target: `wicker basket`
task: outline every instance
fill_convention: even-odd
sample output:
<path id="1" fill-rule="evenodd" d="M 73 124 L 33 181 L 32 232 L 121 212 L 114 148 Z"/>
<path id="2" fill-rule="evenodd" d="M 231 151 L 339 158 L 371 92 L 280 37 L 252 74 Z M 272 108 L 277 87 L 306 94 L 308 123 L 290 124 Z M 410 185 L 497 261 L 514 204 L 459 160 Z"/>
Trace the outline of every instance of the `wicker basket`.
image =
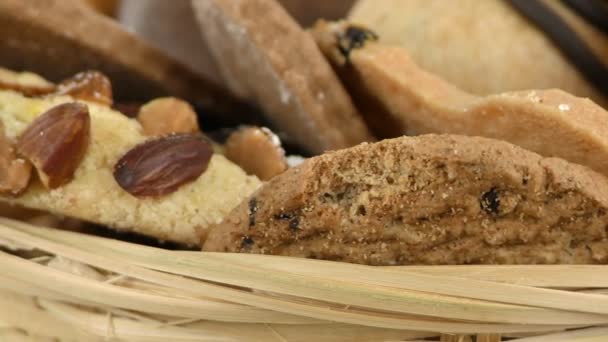
<path id="1" fill-rule="evenodd" d="M 374 267 L 322 261 L 270 256 L 170 251 L 77 233 L 34 226 L 0 217 L 0 341 L 372 341 L 434 340 L 447 341 L 498 341 L 514 339 L 519 342 L 556 341 L 608 341 L 608 291 L 608 266 L 442 266 Z"/>

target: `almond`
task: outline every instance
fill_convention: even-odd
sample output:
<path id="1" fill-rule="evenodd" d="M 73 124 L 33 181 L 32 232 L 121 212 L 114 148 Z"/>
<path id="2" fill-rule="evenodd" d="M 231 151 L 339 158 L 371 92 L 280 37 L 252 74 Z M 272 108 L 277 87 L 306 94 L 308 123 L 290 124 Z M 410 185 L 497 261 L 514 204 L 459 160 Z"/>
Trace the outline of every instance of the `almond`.
<path id="1" fill-rule="evenodd" d="M 124 190 L 137 197 L 160 196 L 174 192 L 181 186 L 197 179 L 207 168 L 213 153 L 212 145 L 200 136 L 189 134 L 177 134 L 153 139 L 136 146 L 126 153 L 116 164 L 114 170 L 114 177 L 117 182 Z"/>
<path id="2" fill-rule="evenodd" d="M 251 127 L 244 127 L 231 134 L 227 140 L 225 145 L 224 152 L 227 158 L 237 164 L 248 173 L 255 175 L 262 180 L 267 180 L 285 171 L 288 167 L 284 151 L 282 147 L 279 138 L 267 128 Z"/>
<path id="3" fill-rule="evenodd" d="M 23 192 L 28 185 L 31 174 L 31 164 L 23 159 L 17 158 L 13 144 L 9 140 L 5 135 L 3 123 L 0 121 L 0 193 L 4 194 L 17 195 Z"/>
<path id="4" fill-rule="evenodd" d="M 140 108 L 137 118 L 141 125 L 145 134 L 151 136 L 158 136 L 176 133 L 195 133 L 200 131 L 198 126 L 196 113 L 190 104 L 182 100 L 170 96 L 165 98 L 159 98 L 149 102 Z"/>
<path id="5" fill-rule="evenodd" d="M 66 103 L 51 108 L 33 121 L 20 136 L 17 142 L 17 152 L 31 162 L 36 169 L 40 179 L 47 188 L 52 189 L 68 182 L 72 179 L 75 171 L 81 163 L 89 144 L 90 134 L 90 118 L 87 105 L 79 103 Z"/>
<path id="6" fill-rule="evenodd" d="M 77 74 L 70 78 L 63 81 L 59 84 L 55 93 L 57 95 L 69 95 L 77 99 L 85 101 L 96 102 L 104 105 L 111 106 L 113 102 L 112 93 L 112 88 L 110 80 L 103 74 L 97 71 L 86 71 Z"/>

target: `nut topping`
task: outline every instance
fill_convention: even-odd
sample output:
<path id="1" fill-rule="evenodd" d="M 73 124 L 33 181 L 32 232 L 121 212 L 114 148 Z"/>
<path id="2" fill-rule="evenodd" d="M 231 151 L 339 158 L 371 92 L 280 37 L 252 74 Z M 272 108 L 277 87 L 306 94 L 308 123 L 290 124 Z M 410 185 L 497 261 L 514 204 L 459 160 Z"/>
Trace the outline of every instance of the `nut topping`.
<path id="1" fill-rule="evenodd" d="M 141 107 L 138 114 L 137 119 L 141 124 L 143 128 L 144 134 L 151 136 L 160 136 L 175 133 L 195 133 L 199 132 L 196 113 L 190 104 L 182 100 L 171 97 L 166 97 L 153 100 Z"/>
<path id="2" fill-rule="evenodd" d="M 36 96 L 51 93 L 56 89 L 54 84 L 35 74 L 27 72 L 15 72 L 4 68 L 0 68 L 0 90 L 9 89 L 21 93 L 26 96 Z"/>
<path id="3" fill-rule="evenodd" d="M 77 99 L 93 102 L 96 102 L 104 105 L 111 106 L 113 101 L 112 94 L 112 88 L 110 80 L 103 74 L 97 71 L 86 71 L 77 74 L 72 77 L 61 82 L 57 88 L 56 95 L 69 95 Z"/>
<path id="4" fill-rule="evenodd" d="M 244 127 L 231 134 L 225 145 L 225 154 L 228 159 L 236 163 L 248 173 L 255 175 L 262 180 L 267 180 L 285 171 L 288 167 L 285 157 L 285 153 L 281 145 L 279 138 L 267 128 L 249 127 Z"/>
<path id="5" fill-rule="evenodd" d="M 160 196 L 174 192 L 181 186 L 198 178 L 207 168 L 213 153 L 212 145 L 201 137 L 189 134 L 179 134 L 166 136 L 150 140 L 136 146 L 126 153 L 116 164 L 114 170 L 114 177 L 117 182 L 124 190 L 137 197 Z"/>
<path id="6" fill-rule="evenodd" d="M 33 121 L 20 136 L 16 145 L 18 154 L 22 155 L 34 165 L 41 181 L 47 188 L 52 189 L 69 182 L 73 177 L 75 171 L 81 163 L 89 144 L 90 134 L 90 118 L 87 106 L 79 103 L 66 103 L 51 108 Z"/>
<path id="7" fill-rule="evenodd" d="M 17 195 L 23 192 L 28 185 L 31 174 L 31 164 L 24 160 L 16 157 L 14 146 L 5 135 L 3 125 L 0 121 L 0 193 L 4 194 Z"/>

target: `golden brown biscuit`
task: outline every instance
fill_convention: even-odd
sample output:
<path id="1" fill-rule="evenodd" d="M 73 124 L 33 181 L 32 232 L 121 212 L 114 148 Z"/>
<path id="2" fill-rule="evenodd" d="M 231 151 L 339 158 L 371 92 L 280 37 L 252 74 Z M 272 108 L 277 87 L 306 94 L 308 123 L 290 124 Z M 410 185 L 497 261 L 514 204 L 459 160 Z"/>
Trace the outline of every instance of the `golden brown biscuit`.
<path id="1" fill-rule="evenodd" d="M 359 0 L 353 8 L 348 18 L 352 22 L 362 24 L 377 32 L 382 43 L 401 46 L 407 50 L 416 64 L 467 91 L 479 95 L 486 95 L 516 90 L 559 88 L 577 96 L 588 97 L 604 107 L 608 106 L 608 95 L 590 84 L 546 34 L 508 4 L 515 1 L 491 0 L 406 0 Z M 608 61 L 608 36 L 565 6 L 563 1 L 543 0 L 541 2 L 561 18 L 601 61 Z M 603 1 L 597 1 L 601 6 Z"/>
<path id="2" fill-rule="evenodd" d="M 548 157 L 558 157 L 587 166 L 608 176 L 608 112 L 588 99 L 576 97 L 560 90 L 535 90 L 505 93 L 481 97 L 467 93 L 418 67 L 403 48 L 379 43 L 369 38 L 374 35 L 361 27 L 344 23 L 332 24 L 319 23 L 315 30 L 315 36 L 324 51 L 355 96 L 355 100 L 365 108 L 363 112 L 377 134 L 383 137 L 405 134 L 444 133 L 489 137 L 507 141 Z"/>
<path id="3" fill-rule="evenodd" d="M 427 135 L 416 137 L 405 137 L 359 146 L 314 157 L 274 178 L 236 208 L 223 223 L 212 228 L 203 250 L 271 254 L 324 259 L 376 265 L 437 264 L 543 264 L 566 263 L 608 263 L 608 179 L 590 169 L 555 158 L 546 158 L 505 142 L 485 138 L 443 135 Z"/>
<path id="4" fill-rule="evenodd" d="M 264 111 L 276 128 L 285 132 L 311 152 L 318 153 L 328 150 L 347 147 L 372 138 L 348 95 L 309 34 L 302 29 L 275 0 L 194 0 L 193 4 L 199 21 L 200 32 L 204 37 L 218 65 L 223 78 L 234 92 L 257 103 Z"/>

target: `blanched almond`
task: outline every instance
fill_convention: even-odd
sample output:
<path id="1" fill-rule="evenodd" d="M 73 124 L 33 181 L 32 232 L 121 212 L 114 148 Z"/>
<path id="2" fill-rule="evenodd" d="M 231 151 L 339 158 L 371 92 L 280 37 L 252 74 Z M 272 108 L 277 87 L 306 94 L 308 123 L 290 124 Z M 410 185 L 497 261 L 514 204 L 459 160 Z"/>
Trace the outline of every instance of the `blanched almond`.
<path id="1" fill-rule="evenodd" d="M 90 118 L 87 106 L 80 103 L 66 103 L 51 108 L 33 121 L 20 136 L 17 142 L 17 152 L 31 162 L 36 169 L 40 179 L 47 188 L 55 188 L 70 181 L 81 162 L 89 145 L 90 133 Z"/>
<path id="2" fill-rule="evenodd" d="M 194 133 L 199 132 L 199 127 L 197 121 L 197 115 L 191 105 L 184 101 L 173 97 L 168 97 L 164 98 L 159 98 L 149 102 L 140 108 L 137 118 L 143 128 L 144 134 L 151 136 L 160 136 L 175 133 Z"/>
<path id="3" fill-rule="evenodd" d="M 244 127 L 232 133 L 226 142 L 224 150 L 226 157 L 237 164 L 248 173 L 255 175 L 262 180 L 267 180 L 285 171 L 288 167 L 285 156 L 285 153 L 281 145 L 279 138 L 267 128 L 251 127 Z"/>
<path id="4" fill-rule="evenodd" d="M 104 105 L 111 106 L 113 102 L 111 82 L 105 75 L 97 71 L 87 71 L 76 74 L 72 77 L 61 82 L 58 86 L 55 94 L 60 95 L 69 95 L 77 99 L 93 102 L 96 102 Z"/>
<path id="5" fill-rule="evenodd" d="M 17 195 L 23 192 L 28 185 L 31 174 L 31 164 L 25 160 L 20 158 L 17 158 L 13 144 L 6 136 L 4 132 L 4 125 L 0 121 L 0 193 L 4 194 Z"/>
<path id="6" fill-rule="evenodd" d="M 179 134 L 166 136 L 150 140 L 136 146 L 125 154 L 116 164 L 114 170 L 114 177 L 117 182 L 124 190 L 137 197 L 160 196 L 174 192 L 181 186 L 198 178 L 207 168 L 213 153 L 211 144 L 200 136 L 188 134 Z"/>

